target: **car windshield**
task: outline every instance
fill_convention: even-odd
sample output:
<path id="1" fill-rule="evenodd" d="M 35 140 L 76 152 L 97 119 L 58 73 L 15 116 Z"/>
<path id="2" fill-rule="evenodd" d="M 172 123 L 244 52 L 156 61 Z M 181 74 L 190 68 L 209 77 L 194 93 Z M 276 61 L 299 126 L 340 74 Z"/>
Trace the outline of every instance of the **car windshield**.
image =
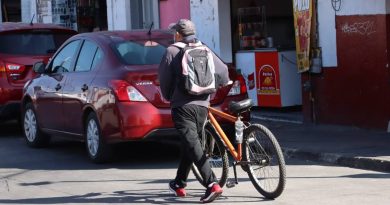
<path id="1" fill-rule="evenodd" d="M 62 33 L 39 32 L 33 31 L 35 32 L 14 33 L 0 34 L 0 53 L 18 55 L 46 55 L 55 52 L 63 42 L 73 35 L 72 34 Z"/>
<path id="2" fill-rule="evenodd" d="M 114 47 L 117 52 L 122 60 L 128 65 L 142 65 L 159 64 L 165 52 L 166 47 L 154 41 L 126 41 L 124 42 L 117 43 Z"/>

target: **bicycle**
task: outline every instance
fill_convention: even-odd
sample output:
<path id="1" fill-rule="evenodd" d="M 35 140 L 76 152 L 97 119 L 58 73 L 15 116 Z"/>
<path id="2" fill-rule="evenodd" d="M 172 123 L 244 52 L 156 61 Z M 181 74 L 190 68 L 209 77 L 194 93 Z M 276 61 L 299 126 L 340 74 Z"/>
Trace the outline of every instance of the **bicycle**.
<path id="1" fill-rule="evenodd" d="M 284 189 L 286 181 L 286 171 L 284 158 L 279 144 L 275 137 L 269 129 L 260 124 L 253 124 L 241 121 L 243 113 L 249 111 L 252 106 L 252 101 L 249 99 L 237 102 L 232 102 L 229 106 L 230 111 L 234 116 L 211 107 L 209 107 L 208 118 L 204 126 L 204 132 L 201 138 L 201 143 L 211 166 L 218 180 L 219 185 L 222 187 L 226 184 L 228 188 L 234 187 L 238 182 L 236 167 L 238 165 L 247 173 L 256 190 L 266 198 L 273 199 L 281 195 Z M 214 115 L 234 123 L 237 127 L 235 132 L 236 136 L 236 145 L 233 145 L 214 116 Z M 234 181 L 227 181 L 229 169 L 229 160 L 227 152 L 231 154 L 233 161 Z M 197 180 L 205 186 L 202 177 L 194 164 L 192 170 Z"/>

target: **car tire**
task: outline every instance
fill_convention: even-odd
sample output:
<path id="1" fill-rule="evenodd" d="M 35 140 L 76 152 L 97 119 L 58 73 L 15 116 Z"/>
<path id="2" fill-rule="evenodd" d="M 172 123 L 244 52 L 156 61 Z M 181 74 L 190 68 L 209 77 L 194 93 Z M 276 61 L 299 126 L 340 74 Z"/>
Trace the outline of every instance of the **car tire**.
<path id="1" fill-rule="evenodd" d="M 102 163 L 110 161 L 112 158 L 112 149 L 111 145 L 110 145 L 105 142 L 101 132 L 101 129 L 95 113 L 90 113 L 87 118 L 87 119 L 85 123 L 85 142 L 88 155 L 91 160 L 96 163 Z"/>
<path id="2" fill-rule="evenodd" d="M 48 145 L 50 141 L 50 136 L 42 132 L 40 128 L 39 127 L 35 111 L 34 110 L 32 103 L 27 103 L 24 108 L 23 117 L 23 124 L 22 122 L 23 129 L 23 133 L 25 137 L 26 142 L 28 146 L 37 148 L 38 147 L 44 147 Z"/>

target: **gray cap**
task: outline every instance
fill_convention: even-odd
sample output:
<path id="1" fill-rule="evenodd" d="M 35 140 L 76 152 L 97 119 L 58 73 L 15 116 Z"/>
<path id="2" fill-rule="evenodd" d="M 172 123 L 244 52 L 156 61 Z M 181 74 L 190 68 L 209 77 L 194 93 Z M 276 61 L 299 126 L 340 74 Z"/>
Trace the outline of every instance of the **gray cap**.
<path id="1" fill-rule="evenodd" d="M 195 26 L 193 22 L 187 19 L 180 19 L 177 23 L 173 23 L 169 25 L 169 29 L 173 29 L 177 31 L 180 34 L 185 37 L 190 35 L 194 35 L 196 32 Z"/>

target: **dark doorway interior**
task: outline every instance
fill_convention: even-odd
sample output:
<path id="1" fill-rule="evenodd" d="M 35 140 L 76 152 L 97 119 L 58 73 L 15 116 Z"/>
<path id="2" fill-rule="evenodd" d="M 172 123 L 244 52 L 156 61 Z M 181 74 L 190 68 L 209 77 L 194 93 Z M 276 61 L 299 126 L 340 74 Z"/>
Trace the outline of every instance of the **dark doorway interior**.
<path id="1" fill-rule="evenodd" d="M 89 32 L 94 31 L 107 30 L 107 7 L 106 0 L 90 0 L 88 1 L 78 1 L 77 9 L 78 25 L 78 31 L 81 32 Z"/>
<path id="2" fill-rule="evenodd" d="M 5 22 L 20 22 L 21 20 L 21 0 L 3 0 L 1 1 L 2 17 L 2 21 Z"/>

